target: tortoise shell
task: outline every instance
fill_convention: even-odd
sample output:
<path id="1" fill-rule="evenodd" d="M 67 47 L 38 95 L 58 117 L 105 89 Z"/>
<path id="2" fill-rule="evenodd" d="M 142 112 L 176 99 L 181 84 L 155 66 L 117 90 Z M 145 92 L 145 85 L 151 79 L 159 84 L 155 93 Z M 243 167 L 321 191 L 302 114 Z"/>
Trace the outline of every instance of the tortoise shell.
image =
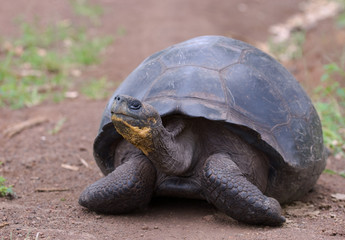
<path id="1" fill-rule="evenodd" d="M 249 143 L 254 145 L 271 156 L 271 164 L 277 170 L 289 168 L 289 171 L 305 172 L 309 175 L 315 176 L 315 181 L 325 166 L 325 158 L 321 124 L 312 102 L 296 80 L 283 66 L 270 56 L 250 45 L 240 41 L 220 36 L 202 36 L 172 46 L 151 56 L 145 60 L 128 76 L 111 97 L 104 111 L 98 135 L 94 143 L 94 155 L 97 163 L 105 175 L 114 169 L 114 149 L 122 137 L 117 133 L 110 120 L 110 110 L 114 97 L 119 94 L 128 95 L 150 104 L 159 112 L 162 117 L 173 114 L 184 115 L 190 117 L 202 117 L 210 120 L 221 121 Z"/>

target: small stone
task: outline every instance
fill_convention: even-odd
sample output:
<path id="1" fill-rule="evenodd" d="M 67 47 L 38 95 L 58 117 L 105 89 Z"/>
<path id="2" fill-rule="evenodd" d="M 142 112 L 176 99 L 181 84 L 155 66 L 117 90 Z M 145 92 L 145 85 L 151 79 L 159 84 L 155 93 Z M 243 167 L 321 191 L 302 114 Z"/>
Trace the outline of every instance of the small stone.
<path id="1" fill-rule="evenodd" d="M 154 229 L 158 229 L 158 226 L 154 226 Z"/>
<path id="2" fill-rule="evenodd" d="M 328 210 L 332 208 L 332 206 L 328 204 L 323 204 L 319 206 L 319 209 L 322 210 Z"/>
<path id="3" fill-rule="evenodd" d="M 71 75 L 75 77 L 79 77 L 83 74 L 82 73 L 79 69 L 74 69 L 71 71 Z"/>
<path id="4" fill-rule="evenodd" d="M 144 226 L 143 225 L 142 230 L 148 230 L 150 228 L 148 226 Z"/>
<path id="5" fill-rule="evenodd" d="M 73 99 L 78 97 L 79 95 L 80 94 L 76 91 L 68 91 L 66 92 L 65 93 L 65 97 L 68 98 Z"/>
<path id="6" fill-rule="evenodd" d="M 331 194 L 331 197 L 337 200 L 341 201 L 345 201 L 345 194 L 339 193 L 335 193 L 337 194 Z"/>
<path id="7" fill-rule="evenodd" d="M 209 221 L 213 221 L 214 220 L 214 216 L 212 215 L 205 215 L 207 216 L 203 216 L 202 219 L 209 222 Z"/>

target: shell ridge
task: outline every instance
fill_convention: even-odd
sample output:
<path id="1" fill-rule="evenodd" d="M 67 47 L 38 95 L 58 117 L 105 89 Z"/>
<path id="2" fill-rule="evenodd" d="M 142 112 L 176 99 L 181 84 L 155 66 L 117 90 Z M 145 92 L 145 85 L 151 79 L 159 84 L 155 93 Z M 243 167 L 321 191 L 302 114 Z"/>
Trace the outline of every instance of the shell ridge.
<path id="1" fill-rule="evenodd" d="M 151 82 L 150 86 L 148 87 L 145 94 L 144 95 L 142 100 L 146 100 L 148 95 L 153 87 L 156 83 L 157 82 L 164 76 L 164 74 L 168 69 L 163 62 L 160 61 L 160 57 L 159 59 L 160 65 L 161 63 L 164 68 L 163 70 L 157 78 Z M 134 97 L 136 96 L 131 96 Z"/>

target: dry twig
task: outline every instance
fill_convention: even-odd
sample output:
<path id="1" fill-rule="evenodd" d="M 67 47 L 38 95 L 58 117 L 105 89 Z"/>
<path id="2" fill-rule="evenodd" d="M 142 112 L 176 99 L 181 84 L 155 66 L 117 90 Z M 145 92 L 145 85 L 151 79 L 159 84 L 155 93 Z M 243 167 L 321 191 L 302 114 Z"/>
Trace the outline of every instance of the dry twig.
<path id="1" fill-rule="evenodd" d="M 86 160 L 80 157 L 80 160 L 83 165 L 87 168 L 90 168 L 89 165 Z"/>
<path id="2" fill-rule="evenodd" d="M 1 223 L 0 224 L 0 228 L 2 228 L 9 225 L 9 223 L 7 222 L 3 222 Z"/>
<path id="3" fill-rule="evenodd" d="M 70 191 L 70 189 L 66 188 L 38 188 L 34 190 L 37 192 L 57 192 Z"/>
<path id="4" fill-rule="evenodd" d="M 79 167 L 70 165 L 68 164 L 61 164 L 61 167 L 66 169 L 74 171 L 78 171 L 79 169 Z"/>
<path id="5" fill-rule="evenodd" d="M 49 120 L 48 119 L 47 117 L 35 117 L 19 123 L 9 127 L 5 129 L 3 133 L 5 137 L 11 138 L 12 137 L 17 134 L 18 134 L 24 130 L 32 127 L 43 123 Z"/>

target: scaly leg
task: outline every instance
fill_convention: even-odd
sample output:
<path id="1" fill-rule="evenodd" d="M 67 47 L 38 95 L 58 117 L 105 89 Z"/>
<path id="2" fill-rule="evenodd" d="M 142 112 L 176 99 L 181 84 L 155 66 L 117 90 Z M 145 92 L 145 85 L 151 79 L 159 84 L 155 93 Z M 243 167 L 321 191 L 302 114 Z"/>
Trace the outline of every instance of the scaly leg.
<path id="1" fill-rule="evenodd" d="M 86 188 L 82 193 L 79 199 L 79 204 L 93 211 L 104 213 L 111 213 L 115 214 L 120 213 L 125 213 L 146 206 L 150 202 L 154 189 L 156 178 L 156 170 L 150 161 L 143 155 L 135 155 L 133 158 L 119 166 L 115 170 L 109 174 Z"/>
<path id="2" fill-rule="evenodd" d="M 243 175 L 241 171 L 235 163 L 231 160 L 229 155 L 220 153 L 212 155 L 208 158 L 205 164 L 202 177 L 202 185 L 206 199 L 220 210 L 224 212 L 228 215 L 237 220 L 251 224 L 280 225 L 285 222 L 285 218 L 281 216 L 281 207 L 277 200 L 266 196 L 254 185 L 247 180 Z"/>

